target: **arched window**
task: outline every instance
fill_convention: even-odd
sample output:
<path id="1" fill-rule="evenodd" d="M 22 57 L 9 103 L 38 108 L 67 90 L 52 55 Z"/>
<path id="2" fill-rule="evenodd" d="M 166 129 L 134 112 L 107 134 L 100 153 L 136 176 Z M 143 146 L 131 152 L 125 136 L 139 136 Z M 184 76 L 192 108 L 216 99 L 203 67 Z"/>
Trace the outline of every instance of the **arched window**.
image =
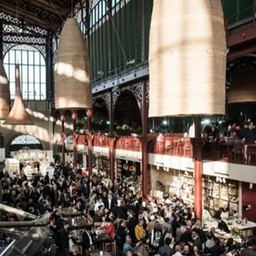
<path id="1" fill-rule="evenodd" d="M 41 144 L 41 142 L 36 138 L 30 135 L 21 135 L 17 137 L 12 141 L 11 145 L 18 144 L 28 145 L 29 144 Z"/>
<path id="2" fill-rule="evenodd" d="M 20 63 L 20 69 L 21 79 L 20 77 L 22 97 L 25 100 L 47 100 L 46 89 L 46 65 L 45 60 L 41 53 L 33 47 L 25 45 L 20 45 L 12 48 L 7 52 L 4 58 L 4 65 L 10 84 L 10 90 L 12 100 L 15 94 L 15 65 Z"/>

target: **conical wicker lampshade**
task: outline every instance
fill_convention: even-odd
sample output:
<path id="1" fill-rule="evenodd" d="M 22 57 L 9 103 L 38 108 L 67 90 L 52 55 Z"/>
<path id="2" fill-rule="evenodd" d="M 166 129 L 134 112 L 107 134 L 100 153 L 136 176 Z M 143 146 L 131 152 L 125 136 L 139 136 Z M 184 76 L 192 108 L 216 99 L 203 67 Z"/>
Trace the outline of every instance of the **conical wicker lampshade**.
<path id="1" fill-rule="evenodd" d="M 149 68 L 150 90 L 149 97 L 150 101 L 149 112 L 149 117 L 160 116 L 179 116 L 206 115 L 225 114 L 225 84 L 226 62 L 226 39 L 225 34 L 222 8 L 220 0 L 200 0 L 194 1 L 168 0 L 154 1 L 153 13 L 151 19 L 149 55 Z"/>
<path id="2" fill-rule="evenodd" d="M 9 82 L 4 68 L 2 60 L 0 60 L 0 120 L 2 120 L 6 119 L 9 114 L 10 108 L 10 97 Z"/>
<path id="3" fill-rule="evenodd" d="M 23 104 L 21 96 L 20 87 L 20 73 L 19 66 L 20 65 L 16 64 L 15 71 L 16 83 L 15 87 L 16 91 L 15 92 L 15 96 L 14 103 L 9 115 L 3 124 L 6 125 L 34 125 L 34 124 L 27 113 Z"/>
<path id="4" fill-rule="evenodd" d="M 87 48 L 85 40 L 79 27 L 77 21 L 73 18 L 68 18 L 64 26 L 60 37 L 59 44 L 59 48 L 56 62 L 55 67 L 55 109 L 86 109 L 92 107 L 92 97 L 90 62 Z"/>
<path id="5" fill-rule="evenodd" d="M 230 88 L 228 92 L 228 104 L 239 103 L 248 103 L 252 102 L 255 103 L 256 101 L 256 71 L 254 67 L 250 65 L 245 66 L 241 67 L 240 68 L 236 70 L 232 80 Z"/>

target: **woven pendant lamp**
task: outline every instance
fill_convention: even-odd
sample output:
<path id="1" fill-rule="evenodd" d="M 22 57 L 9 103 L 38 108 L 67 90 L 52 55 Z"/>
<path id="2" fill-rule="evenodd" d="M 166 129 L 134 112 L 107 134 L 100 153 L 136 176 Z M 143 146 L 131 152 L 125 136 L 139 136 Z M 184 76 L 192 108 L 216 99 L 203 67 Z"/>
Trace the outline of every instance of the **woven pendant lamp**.
<path id="1" fill-rule="evenodd" d="M 6 125 L 34 125 L 34 124 L 27 113 L 23 104 L 21 96 L 20 87 L 20 73 L 19 66 L 20 65 L 16 64 L 15 71 L 16 84 L 15 85 L 15 96 L 14 103 L 9 115 L 3 124 Z"/>
<path id="2" fill-rule="evenodd" d="M 2 60 L 0 60 L 0 120 L 5 120 L 9 114 L 10 108 L 10 97 L 9 82 L 4 68 Z"/>
<path id="3" fill-rule="evenodd" d="M 79 27 L 77 21 L 73 18 L 68 18 L 63 28 L 60 38 L 57 58 L 55 66 L 55 105 L 56 109 L 86 109 L 92 107 L 92 96 L 90 62 L 87 48 L 85 40 Z"/>
<path id="4" fill-rule="evenodd" d="M 225 34 L 222 8 L 220 0 L 199 0 L 195 1 L 167 0 L 155 0 L 151 20 L 150 37 L 149 60 L 150 92 L 149 97 L 150 101 L 149 112 L 149 117 L 207 115 L 216 115 L 225 113 L 225 84 L 226 62 L 226 39 Z"/>
<path id="5" fill-rule="evenodd" d="M 246 65 L 236 70 L 232 80 L 230 88 L 228 92 L 228 104 L 241 103 L 255 103 L 256 101 L 256 71 L 254 67 L 250 65 Z"/>

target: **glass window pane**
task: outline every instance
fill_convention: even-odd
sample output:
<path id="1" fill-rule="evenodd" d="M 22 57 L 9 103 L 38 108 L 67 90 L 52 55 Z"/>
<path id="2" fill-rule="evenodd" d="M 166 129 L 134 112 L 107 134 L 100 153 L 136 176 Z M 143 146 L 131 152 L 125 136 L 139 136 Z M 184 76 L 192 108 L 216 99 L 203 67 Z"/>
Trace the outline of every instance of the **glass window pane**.
<path id="1" fill-rule="evenodd" d="M 22 61 L 21 51 L 19 50 L 15 50 L 15 63 L 20 64 Z"/>
<path id="2" fill-rule="evenodd" d="M 21 51 L 22 61 L 21 63 L 24 64 L 28 64 L 28 52 L 26 51 Z"/>
<path id="3" fill-rule="evenodd" d="M 15 65 L 14 64 L 10 64 L 9 69 L 9 77 L 8 77 L 10 82 L 15 82 Z"/>
<path id="4" fill-rule="evenodd" d="M 10 64 L 11 63 L 15 63 L 15 52 L 11 50 L 10 53 L 9 51 L 7 55 L 9 55 L 9 61 L 7 56 L 7 62 L 8 60 Z"/>
<path id="5" fill-rule="evenodd" d="M 41 73 L 40 71 L 41 75 L 40 73 L 41 79 L 41 83 L 45 84 L 46 82 L 46 67 L 45 66 L 41 66 Z"/>
<path id="6" fill-rule="evenodd" d="M 34 62 L 35 66 L 36 65 L 40 64 L 40 53 L 38 52 L 34 52 L 35 59 Z"/>
<path id="7" fill-rule="evenodd" d="M 40 82 L 40 67 L 39 66 L 35 66 L 34 69 L 35 75 L 36 73 L 35 78 L 35 82 L 38 83 Z"/>
<path id="8" fill-rule="evenodd" d="M 8 83 L 10 84 L 10 89 L 11 99 L 14 99 L 15 93 L 15 83 L 13 82 Z"/>
<path id="9" fill-rule="evenodd" d="M 28 55 L 29 60 L 29 64 L 33 64 L 34 60 L 34 51 L 29 51 L 28 53 L 29 57 Z"/>
<path id="10" fill-rule="evenodd" d="M 28 82 L 28 67 L 24 65 L 22 65 L 21 68 L 21 81 L 26 82 Z"/>
<path id="11" fill-rule="evenodd" d="M 34 67 L 32 66 L 28 66 L 29 78 L 29 82 L 33 82 L 34 80 Z"/>
<path id="12" fill-rule="evenodd" d="M 34 93 L 35 99 L 40 100 L 41 96 L 40 93 L 41 95 L 40 88 L 40 84 L 39 83 L 35 83 L 35 88 Z"/>
<path id="13" fill-rule="evenodd" d="M 10 87 L 11 97 L 13 100 L 15 93 L 15 64 L 18 63 L 20 64 L 21 82 L 21 88 L 23 99 L 37 100 L 46 99 L 45 94 L 46 96 L 46 69 L 45 60 L 41 53 L 35 50 L 34 48 L 23 45 L 20 45 L 10 49 L 6 54 L 4 58 L 4 64 L 7 75 L 10 82 Z"/>

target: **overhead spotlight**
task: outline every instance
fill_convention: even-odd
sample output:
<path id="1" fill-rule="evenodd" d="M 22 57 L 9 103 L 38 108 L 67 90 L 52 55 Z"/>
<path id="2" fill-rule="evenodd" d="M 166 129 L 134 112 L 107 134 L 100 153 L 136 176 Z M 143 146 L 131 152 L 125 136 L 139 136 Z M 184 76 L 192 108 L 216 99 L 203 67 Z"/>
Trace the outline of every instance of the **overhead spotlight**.
<path id="1" fill-rule="evenodd" d="M 136 60 L 137 59 L 133 59 L 131 60 L 126 62 L 126 65 L 130 65 L 135 64 Z"/>
<path id="2" fill-rule="evenodd" d="M 102 71 L 97 71 L 97 73 L 100 77 L 104 75 L 104 72 Z"/>

